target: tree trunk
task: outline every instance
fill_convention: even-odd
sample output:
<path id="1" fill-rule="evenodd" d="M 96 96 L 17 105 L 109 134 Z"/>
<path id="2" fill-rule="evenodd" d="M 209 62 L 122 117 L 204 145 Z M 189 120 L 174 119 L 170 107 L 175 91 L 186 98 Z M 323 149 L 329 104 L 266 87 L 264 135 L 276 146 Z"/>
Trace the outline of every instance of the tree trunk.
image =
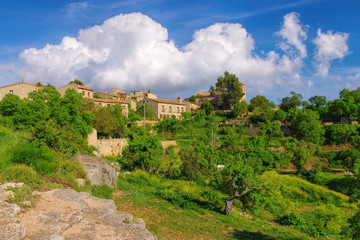
<path id="1" fill-rule="evenodd" d="M 233 203 L 236 199 L 232 198 L 225 200 L 225 208 L 224 213 L 225 215 L 229 215 L 231 213 L 232 209 Z"/>

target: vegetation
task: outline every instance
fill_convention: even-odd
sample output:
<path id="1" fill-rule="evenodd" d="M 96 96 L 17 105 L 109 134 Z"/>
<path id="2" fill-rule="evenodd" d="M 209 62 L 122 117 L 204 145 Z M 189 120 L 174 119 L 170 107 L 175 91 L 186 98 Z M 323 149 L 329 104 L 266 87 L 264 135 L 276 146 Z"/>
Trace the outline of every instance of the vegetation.
<path id="1" fill-rule="evenodd" d="M 238 80 L 235 75 L 225 72 L 224 77 L 219 77 L 215 87 L 211 87 L 211 94 L 217 97 L 220 110 L 214 111 L 211 103 L 203 100 L 201 109 L 194 113 L 183 113 L 183 120 L 167 117 L 150 128 L 137 127 L 136 121 L 142 119 L 145 107 L 146 119 L 154 118 L 147 105 L 139 105 L 136 110 L 129 110 L 129 118 L 123 117 L 121 106 L 97 107 L 72 89 L 68 89 L 64 96 L 60 95 L 53 86 L 47 86 L 23 100 L 12 94 L 6 95 L 0 103 L 0 182 L 19 181 L 26 183 L 20 190 L 16 190 L 14 202 L 18 203 L 30 199 L 32 190 L 70 187 L 80 191 L 87 191 L 95 196 L 110 199 L 114 196 L 119 208 L 144 218 L 151 230 L 162 239 L 174 239 L 175 235 L 188 239 L 237 239 L 241 238 L 272 239 L 309 239 L 313 238 L 350 239 L 359 239 L 359 223 L 360 175 L 359 126 L 354 124 L 359 116 L 360 102 L 360 90 L 341 90 L 339 99 L 330 102 L 323 96 L 315 96 L 304 102 L 300 93 L 290 92 L 291 96 L 283 98 L 279 109 L 265 97 L 258 95 L 251 100 L 249 105 L 239 101 L 242 95 Z M 128 137 L 128 145 L 120 156 L 111 156 L 112 160 L 120 163 L 122 171 L 118 180 L 121 191 L 116 191 L 106 186 L 78 186 L 75 178 L 86 178 L 85 172 L 74 159 L 75 154 L 92 154 L 93 149 L 87 145 L 87 137 L 94 127 L 102 138 Z M 174 140 L 177 144 L 164 149 L 160 141 Z M 330 121 L 335 124 L 323 125 Z"/>

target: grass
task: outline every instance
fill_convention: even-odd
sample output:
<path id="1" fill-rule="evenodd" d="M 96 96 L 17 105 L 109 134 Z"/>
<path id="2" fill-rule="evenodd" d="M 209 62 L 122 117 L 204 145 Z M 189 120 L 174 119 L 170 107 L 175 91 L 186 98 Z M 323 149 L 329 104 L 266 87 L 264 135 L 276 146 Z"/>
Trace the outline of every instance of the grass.
<path id="1" fill-rule="evenodd" d="M 114 192 L 114 199 L 119 211 L 123 211 L 132 214 L 136 218 L 143 218 L 146 224 L 148 229 L 160 239 L 184 240 L 189 239 L 312 239 L 309 236 L 292 228 L 280 226 L 274 223 L 264 221 L 260 219 L 253 219 L 240 215 L 235 209 L 230 216 L 226 216 L 221 213 L 205 209 L 184 209 L 172 204 L 171 202 L 162 199 L 152 192 L 145 188 L 123 180 L 118 180 L 118 187 L 120 190 Z"/>

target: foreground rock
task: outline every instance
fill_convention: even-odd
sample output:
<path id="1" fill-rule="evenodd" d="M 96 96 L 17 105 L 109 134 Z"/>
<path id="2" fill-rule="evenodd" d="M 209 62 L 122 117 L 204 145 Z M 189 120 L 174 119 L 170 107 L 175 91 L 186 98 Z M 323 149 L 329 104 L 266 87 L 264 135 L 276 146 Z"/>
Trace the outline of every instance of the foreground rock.
<path id="1" fill-rule="evenodd" d="M 110 166 L 110 165 L 107 160 L 99 157 L 95 157 L 83 155 L 82 155 L 78 157 L 79 162 L 83 167 L 87 174 L 87 177 L 92 185 L 103 185 L 105 184 L 111 187 L 116 187 L 116 180 L 119 174 L 119 169 L 115 169 L 117 168 L 115 167 L 120 168 L 120 166 Z"/>
<path id="2" fill-rule="evenodd" d="M 14 196 L 13 195 L 12 191 L 7 190 L 7 187 L 14 187 L 21 186 L 21 184 L 17 185 L 13 184 L 5 184 L 0 186 L 0 239 L 12 240 L 23 239 L 26 233 L 26 230 L 23 224 L 20 223 L 20 219 L 18 215 L 20 211 L 20 207 L 15 204 L 11 204 L 4 201 Z"/>
<path id="3" fill-rule="evenodd" d="M 41 240 L 45 239 L 58 240 L 68 239 L 69 240 L 76 240 L 80 239 L 85 240 L 106 240 L 121 239 L 128 240 L 132 239 L 145 240 L 157 239 L 146 229 L 144 222 L 140 219 L 133 219 L 132 215 L 117 211 L 113 201 L 92 197 L 86 193 L 78 193 L 70 189 L 60 189 L 42 193 L 40 199 L 35 208 L 24 214 L 20 214 L 20 221 L 25 227 L 27 231 L 26 235 L 24 239 L 35 240 Z"/>
<path id="4" fill-rule="evenodd" d="M 13 197 L 13 193 L 0 185 L 0 239 L 3 240 L 70 240 L 137 240 L 155 240 L 156 238 L 146 229 L 145 224 L 142 219 L 133 219 L 133 215 L 117 211 L 113 201 L 94 197 L 92 197 L 87 193 L 78 193 L 71 189 L 59 189 L 41 193 L 37 193 L 40 197 L 34 208 L 28 211 L 20 213 L 20 207 L 15 204 L 10 204 L 4 201 L 9 197 Z"/>

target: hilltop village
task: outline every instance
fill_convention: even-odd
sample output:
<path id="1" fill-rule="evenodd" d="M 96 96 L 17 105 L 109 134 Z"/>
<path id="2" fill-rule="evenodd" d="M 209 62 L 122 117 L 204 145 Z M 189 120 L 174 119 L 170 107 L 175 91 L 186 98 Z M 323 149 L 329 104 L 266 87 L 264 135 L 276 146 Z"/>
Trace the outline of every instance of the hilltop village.
<path id="1" fill-rule="evenodd" d="M 66 90 L 70 88 L 74 89 L 81 94 L 83 98 L 90 100 L 99 106 L 120 105 L 122 106 L 124 116 L 128 116 L 128 109 L 130 108 L 136 111 L 137 104 L 142 104 L 146 103 L 150 109 L 154 112 L 154 117 L 158 119 L 168 118 L 173 116 L 181 120 L 183 112 L 193 113 L 200 108 L 203 101 L 209 101 L 216 110 L 217 108 L 217 104 L 218 99 L 210 94 L 210 92 L 197 92 L 193 94 L 194 100 L 190 102 L 190 98 L 182 99 L 184 98 L 178 97 L 175 101 L 157 98 L 156 94 L 144 91 L 131 91 L 129 96 L 125 92 L 118 89 L 113 89 L 109 92 L 94 92 L 94 90 L 82 84 L 82 82 L 75 80 L 67 85 L 59 88 L 58 90 L 62 97 L 66 91 Z M 44 87 L 40 84 L 22 82 L 0 87 L 0 102 L 6 94 L 13 94 L 18 96 L 22 99 L 28 97 L 29 92 L 36 92 Z M 243 95 L 240 100 L 240 102 L 246 102 L 246 85 L 239 82 Z"/>

